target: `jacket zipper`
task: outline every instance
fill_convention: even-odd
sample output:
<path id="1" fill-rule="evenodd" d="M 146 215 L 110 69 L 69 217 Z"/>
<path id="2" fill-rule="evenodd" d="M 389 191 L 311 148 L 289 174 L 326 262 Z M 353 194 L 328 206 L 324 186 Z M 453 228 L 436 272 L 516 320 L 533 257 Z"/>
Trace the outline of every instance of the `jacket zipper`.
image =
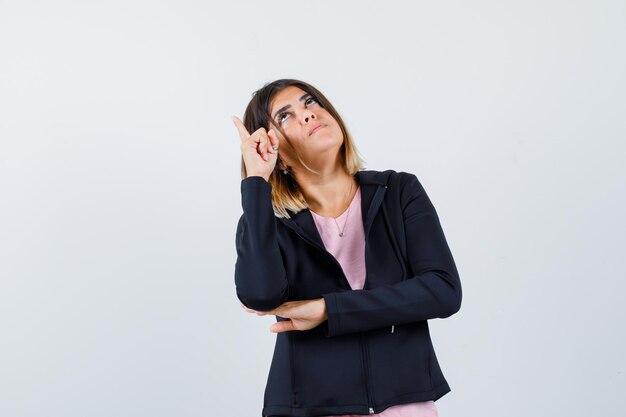
<path id="1" fill-rule="evenodd" d="M 363 362 L 365 371 L 365 381 L 366 392 L 368 407 L 368 415 L 375 414 L 374 410 L 372 406 L 371 398 L 371 394 L 369 380 L 369 369 L 368 365 L 369 361 L 369 357 L 366 352 L 364 345 L 364 335 L 365 334 L 361 333 L 360 342 L 361 349 Z M 297 235 L 317 248 L 331 258 L 334 262 L 339 268 L 342 274 L 343 279 L 348 289 L 351 289 L 351 286 L 345 275 L 341 266 L 334 256 L 321 247 L 315 242 L 300 234 L 297 230 L 293 229 Z"/>
<path id="2" fill-rule="evenodd" d="M 365 381 L 366 392 L 368 407 L 368 415 L 375 414 L 374 410 L 372 406 L 371 398 L 371 394 L 369 380 L 369 369 L 368 365 L 369 361 L 369 357 L 366 352 L 364 345 L 364 334 L 361 332 L 360 343 L 365 373 Z M 321 247 L 315 242 L 309 239 L 301 234 L 294 228 L 294 232 L 303 239 L 311 244 L 317 248 L 322 252 L 328 256 L 339 268 L 342 277 L 345 284 L 348 289 L 351 289 L 351 286 L 345 275 L 341 266 L 334 256 Z"/>
<path id="3" fill-rule="evenodd" d="M 361 333 L 360 343 L 365 372 L 365 378 L 366 393 L 368 405 L 368 415 L 375 414 L 371 399 L 372 396 L 369 381 L 370 376 L 369 363 L 369 357 L 365 343 L 365 335 Z M 353 290 L 340 264 L 335 257 L 317 243 L 300 233 L 296 228 L 289 225 L 289 226 L 298 236 L 324 253 L 338 267 L 341 272 L 341 276 L 346 289 Z M 372 203 L 380 204 L 380 201 L 375 200 L 382 200 L 382 199 L 387 188 L 387 186 L 379 188 L 375 194 Z M 368 221 L 367 230 L 365 230 L 365 241 L 367 245 L 367 237 L 369 233 L 369 229 L 371 225 L 371 221 Z M 363 289 L 365 289 L 367 284 L 367 280 L 366 278 Z"/>
<path id="4" fill-rule="evenodd" d="M 369 357 L 365 343 L 365 335 L 361 332 L 361 341 L 360 339 L 362 353 L 365 371 L 365 383 L 366 391 L 368 406 L 368 414 L 375 414 L 372 406 L 371 396 L 372 398 L 369 381 L 370 377 L 369 372 Z"/>

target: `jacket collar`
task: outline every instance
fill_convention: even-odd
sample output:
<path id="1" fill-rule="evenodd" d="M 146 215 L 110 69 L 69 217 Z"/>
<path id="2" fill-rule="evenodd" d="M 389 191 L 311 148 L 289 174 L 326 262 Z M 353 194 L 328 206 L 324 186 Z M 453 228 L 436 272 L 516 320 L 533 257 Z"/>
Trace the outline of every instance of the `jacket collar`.
<path id="1" fill-rule="evenodd" d="M 368 235 L 370 227 L 375 215 L 380 207 L 391 171 L 362 170 L 357 172 L 355 176 L 361 188 L 361 208 L 366 240 Z M 319 232 L 309 209 L 307 208 L 295 214 L 291 213 L 291 219 L 282 218 L 278 218 L 281 222 L 295 231 L 306 240 L 324 250 L 325 248 Z"/>

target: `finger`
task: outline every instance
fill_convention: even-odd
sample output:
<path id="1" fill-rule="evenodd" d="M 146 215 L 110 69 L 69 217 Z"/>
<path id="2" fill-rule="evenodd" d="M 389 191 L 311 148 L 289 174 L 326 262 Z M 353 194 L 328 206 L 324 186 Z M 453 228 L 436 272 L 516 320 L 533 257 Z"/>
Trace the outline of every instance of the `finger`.
<path id="1" fill-rule="evenodd" d="M 270 154 L 273 153 L 272 144 L 271 146 L 271 141 L 268 136 L 268 139 L 266 143 L 266 153 L 269 154 Z M 269 158 L 269 156 L 268 154 L 268 158 Z"/>
<path id="2" fill-rule="evenodd" d="M 287 321 L 283 321 L 277 322 L 271 325 L 270 328 L 270 332 L 277 333 L 288 331 L 298 330 L 294 327 L 293 321 L 289 320 L 285 320 Z"/>
<path id="3" fill-rule="evenodd" d="M 268 161 L 268 156 L 266 155 L 267 151 L 263 141 L 262 143 L 262 141 L 258 143 L 257 147 L 257 151 L 260 155 L 265 161 Z"/>
<path id="4" fill-rule="evenodd" d="M 269 140 L 266 134 L 263 132 L 264 133 L 253 134 L 253 136 L 256 136 L 255 141 L 258 141 L 257 146 L 257 152 L 259 152 L 263 158 L 263 159 L 267 161 L 270 158 L 266 155 L 268 151 L 268 146 Z"/>
<path id="5" fill-rule="evenodd" d="M 237 129 L 241 140 L 243 141 L 250 137 L 250 135 L 243 123 L 237 116 L 231 116 L 231 118 Z"/>
<path id="6" fill-rule="evenodd" d="M 251 134 L 251 138 L 252 136 L 256 142 L 263 141 L 268 141 L 267 133 L 265 128 L 261 127 L 255 131 Z"/>
<path id="7" fill-rule="evenodd" d="M 242 141 L 241 146 L 242 150 L 245 148 L 249 147 L 255 149 L 258 153 L 259 151 L 259 146 L 261 142 L 262 141 L 261 136 L 258 135 L 253 133 L 252 135 L 245 140 Z"/>
<path id="8" fill-rule="evenodd" d="M 276 137 L 276 135 L 273 129 L 270 129 L 267 134 L 268 138 L 268 153 L 274 154 L 278 152 L 273 149 L 273 147 L 278 147 L 278 141 Z"/>
<path id="9" fill-rule="evenodd" d="M 265 149 L 264 142 L 267 140 L 264 140 L 262 135 L 254 133 L 249 136 L 246 140 L 242 141 L 241 147 L 243 151 L 243 149 L 249 147 L 253 148 L 259 154 L 263 157 L 263 150 Z"/>
<path id="10" fill-rule="evenodd" d="M 276 147 L 280 146 L 279 145 L 279 140 L 274 129 L 270 129 L 270 131 L 268 131 L 268 136 L 270 140 L 271 144 L 271 146 Z"/>

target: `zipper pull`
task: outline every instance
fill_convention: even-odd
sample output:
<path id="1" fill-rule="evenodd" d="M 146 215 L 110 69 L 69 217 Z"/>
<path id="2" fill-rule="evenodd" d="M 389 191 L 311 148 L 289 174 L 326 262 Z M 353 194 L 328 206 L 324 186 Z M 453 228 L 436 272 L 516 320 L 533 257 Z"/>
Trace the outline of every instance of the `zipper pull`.
<path id="1" fill-rule="evenodd" d="M 394 331 L 394 325 L 392 325 L 391 328 L 391 333 L 395 332 Z"/>
<path id="2" fill-rule="evenodd" d="M 374 411 L 372 407 L 370 407 L 369 410 L 369 414 L 374 414 Z"/>

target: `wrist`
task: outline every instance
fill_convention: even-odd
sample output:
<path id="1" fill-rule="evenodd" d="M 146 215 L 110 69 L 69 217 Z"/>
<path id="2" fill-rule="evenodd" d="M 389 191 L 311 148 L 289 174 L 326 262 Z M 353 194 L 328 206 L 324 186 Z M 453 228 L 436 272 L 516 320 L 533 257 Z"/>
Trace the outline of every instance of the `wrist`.
<path id="1" fill-rule="evenodd" d="M 264 177 L 266 176 L 256 173 L 249 173 L 246 178 L 252 177 L 253 176 L 257 176 L 261 177 L 267 182 L 269 182 L 269 177 Z"/>

